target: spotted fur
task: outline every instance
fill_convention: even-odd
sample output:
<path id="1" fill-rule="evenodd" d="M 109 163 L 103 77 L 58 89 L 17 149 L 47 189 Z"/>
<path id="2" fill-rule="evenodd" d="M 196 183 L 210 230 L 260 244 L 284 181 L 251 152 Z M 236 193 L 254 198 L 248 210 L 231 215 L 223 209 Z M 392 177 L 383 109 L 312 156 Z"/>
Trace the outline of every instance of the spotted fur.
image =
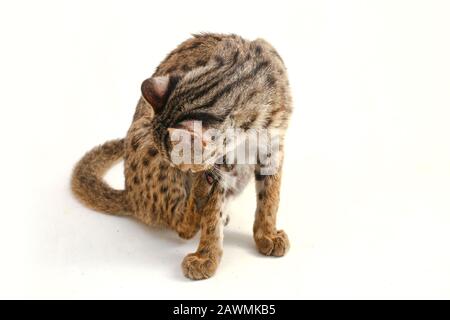
<path id="1" fill-rule="evenodd" d="M 131 216 L 149 225 L 161 225 L 175 230 L 181 238 L 190 239 L 200 230 L 201 234 L 198 249 L 183 260 L 182 267 L 184 274 L 191 279 L 203 279 L 212 276 L 218 267 L 222 253 L 223 225 L 229 220 L 224 210 L 226 202 L 241 191 L 254 176 L 256 181 L 257 197 L 257 208 L 253 232 L 257 247 L 263 255 L 283 256 L 290 246 L 285 232 L 276 230 L 276 216 L 278 208 L 282 164 L 279 165 L 274 175 L 266 176 L 261 174 L 261 165 L 230 165 L 226 163 L 212 167 L 191 168 L 189 172 L 171 164 L 169 154 L 172 146 L 168 136 L 169 129 L 178 127 L 191 120 L 201 120 L 206 127 L 222 130 L 229 128 L 277 130 L 283 139 L 292 109 L 286 70 L 283 61 L 273 47 L 264 40 L 247 41 L 237 35 L 200 34 L 182 43 L 165 58 L 150 79 L 144 81 L 142 88 L 143 94 L 139 101 L 129 130 L 125 138 L 108 142 L 88 152 L 75 167 L 72 179 L 72 189 L 76 197 L 92 209 L 112 214 Z M 122 157 L 125 163 L 125 190 L 114 190 L 101 179 L 105 171 Z"/>

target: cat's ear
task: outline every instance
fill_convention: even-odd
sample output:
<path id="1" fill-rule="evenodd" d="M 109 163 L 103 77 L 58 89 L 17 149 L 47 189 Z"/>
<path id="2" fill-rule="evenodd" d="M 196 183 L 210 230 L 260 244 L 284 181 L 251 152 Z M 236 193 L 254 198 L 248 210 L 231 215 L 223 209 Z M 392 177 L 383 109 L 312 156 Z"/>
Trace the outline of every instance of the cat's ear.
<path id="1" fill-rule="evenodd" d="M 166 103 L 168 98 L 175 87 L 179 79 L 178 77 L 170 76 L 162 76 L 158 77 L 153 77 L 146 80 L 142 83 L 141 88 L 142 95 L 145 99 L 152 107 L 156 114 L 160 113 Z"/>

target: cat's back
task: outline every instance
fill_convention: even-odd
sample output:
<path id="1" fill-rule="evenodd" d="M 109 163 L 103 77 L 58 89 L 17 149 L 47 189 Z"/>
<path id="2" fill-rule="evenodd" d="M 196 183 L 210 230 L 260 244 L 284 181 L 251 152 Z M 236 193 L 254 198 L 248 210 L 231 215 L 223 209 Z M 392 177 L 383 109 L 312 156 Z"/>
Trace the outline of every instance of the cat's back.
<path id="1" fill-rule="evenodd" d="M 193 35 L 193 37 L 188 39 L 183 42 L 176 48 L 170 52 L 157 68 L 153 76 L 161 76 L 166 74 L 181 73 L 186 73 L 193 69 L 207 65 L 212 57 L 223 57 L 225 60 L 229 55 L 239 51 L 243 57 L 247 57 L 247 59 L 256 58 L 263 59 L 280 68 L 284 69 L 283 61 L 278 53 L 272 45 L 263 39 L 257 39 L 252 42 L 234 34 L 224 34 L 202 33 Z"/>
<path id="2" fill-rule="evenodd" d="M 153 76 L 161 76 L 166 74 L 181 73 L 185 73 L 196 68 L 205 66 L 216 51 L 220 43 L 224 40 L 238 41 L 238 39 L 243 39 L 236 35 L 231 35 L 206 33 L 192 35 L 194 36 L 188 39 L 183 42 L 176 48 L 170 52 L 157 68 Z"/>

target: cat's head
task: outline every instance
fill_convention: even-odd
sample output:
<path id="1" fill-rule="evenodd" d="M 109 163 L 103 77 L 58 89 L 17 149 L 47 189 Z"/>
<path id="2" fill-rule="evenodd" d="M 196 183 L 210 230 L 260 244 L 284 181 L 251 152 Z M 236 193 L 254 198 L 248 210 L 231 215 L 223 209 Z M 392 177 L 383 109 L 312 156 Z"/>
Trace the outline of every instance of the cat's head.
<path id="1" fill-rule="evenodd" d="M 194 172 L 204 171 L 210 169 L 214 164 L 217 153 L 216 143 L 215 143 L 218 130 L 214 128 L 222 123 L 212 115 L 208 115 L 203 113 L 198 113 L 193 116 L 182 107 L 187 103 L 180 96 L 179 92 L 186 92 L 182 87 L 180 91 L 181 80 L 178 76 L 168 75 L 166 76 L 159 76 L 150 78 L 144 81 L 141 86 L 142 96 L 154 111 L 151 128 L 152 128 L 153 141 L 161 156 L 167 159 L 173 165 L 184 171 L 190 170 Z"/>

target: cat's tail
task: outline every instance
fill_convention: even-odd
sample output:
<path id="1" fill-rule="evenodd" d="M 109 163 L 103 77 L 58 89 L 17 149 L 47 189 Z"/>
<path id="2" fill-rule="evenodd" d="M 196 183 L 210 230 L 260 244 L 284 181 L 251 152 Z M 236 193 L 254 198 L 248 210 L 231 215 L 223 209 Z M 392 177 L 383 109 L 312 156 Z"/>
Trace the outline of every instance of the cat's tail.
<path id="1" fill-rule="evenodd" d="M 85 154 L 81 160 L 77 163 L 74 169 L 71 181 L 71 187 L 74 194 L 82 203 L 95 210 L 111 214 L 120 215 L 129 215 L 130 213 L 128 202 L 125 190 L 116 190 L 112 188 L 103 180 L 103 176 L 108 169 L 116 162 L 124 156 L 124 139 L 117 139 L 105 143 L 94 148 Z"/>

